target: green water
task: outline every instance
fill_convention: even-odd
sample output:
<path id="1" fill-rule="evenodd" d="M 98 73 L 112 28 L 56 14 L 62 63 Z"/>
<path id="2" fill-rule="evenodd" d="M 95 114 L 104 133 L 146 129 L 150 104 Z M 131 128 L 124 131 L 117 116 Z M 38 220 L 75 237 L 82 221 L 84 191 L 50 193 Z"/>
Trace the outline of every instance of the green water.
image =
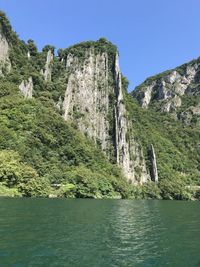
<path id="1" fill-rule="evenodd" d="M 120 267 L 137 266 L 157 266 L 161 267 L 165 266 L 184 267 L 200 266 L 200 202 L 156 201 L 114 200 L 76 200 L 42 199 L 0 199 L 0 267 L 9 266 L 17 267 L 42 266 L 59 266 L 101 267 L 114 266 Z"/>

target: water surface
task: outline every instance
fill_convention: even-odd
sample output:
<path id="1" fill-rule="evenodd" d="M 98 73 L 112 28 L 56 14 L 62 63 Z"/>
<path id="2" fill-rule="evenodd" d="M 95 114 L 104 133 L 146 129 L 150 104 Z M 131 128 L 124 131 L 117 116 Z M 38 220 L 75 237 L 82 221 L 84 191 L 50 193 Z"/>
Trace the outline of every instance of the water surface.
<path id="1" fill-rule="evenodd" d="M 44 266 L 94 267 L 133 267 L 138 266 L 151 267 L 187 267 L 200 266 L 200 202 L 156 201 L 118 200 L 83 200 L 49 199 L 0 199 L 0 267 L 9 266 L 15 267 Z"/>

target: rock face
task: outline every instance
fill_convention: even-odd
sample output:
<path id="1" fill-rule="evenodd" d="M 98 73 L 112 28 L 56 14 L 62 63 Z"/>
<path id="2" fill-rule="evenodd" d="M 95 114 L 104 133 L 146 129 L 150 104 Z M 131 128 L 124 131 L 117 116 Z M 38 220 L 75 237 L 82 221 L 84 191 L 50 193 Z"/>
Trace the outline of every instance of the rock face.
<path id="1" fill-rule="evenodd" d="M 27 58 L 30 59 L 31 58 L 30 53 L 28 50 L 27 54 Z"/>
<path id="2" fill-rule="evenodd" d="M 2 31 L 1 26 L 0 27 L 0 74 L 3 74 L 4 71 L 9 72 L 11 67 L 11 64 L 9 58 L 9 45 L 7 40 Z"/>
<path id="3" fill-rule="evenodd" d="M 127 114 L 126 108 L 124 104 L 122 87 L 121 74 L 119 64 L 118 54 L 116 54 L 115 63 L 115 87 L 116 103 L 114 108 L 115 120 L 115 142 L 116 158 L 118 165 L 122 167 L 124 171 L 125 176 L 132 182 L 146 183 L 149 178 L 147 172 L 142 150 L 139 145 L 134 139 L 132 135 L 128 136 L 129 131 L 130 133 L 131 126 L 126 118 Z M 133 156 L 134 160 L 132 159 L 131 155 Z"/>
<path id="4" fill-rule="evenodd" d="M 52 68 L 53 60 L 54 57 L 52 52 L 51 51 L 50 49 L 47 53 L 47 57 L 44 71 L 43 73 L 45 81 L 51 81 Z"/>
<path id="5" fill-rule="evenodd" d="M 24 97 L 29 99 L 32 98 L 33 88 L 33 84 L 32 77 L 28 77 L 30 78 L 27 80 L 23 80 L 19 86 L 20 91 L 21 91 L 24 96 Z"/>
<path id="6" fill-rule="evenodd" d="M 135 89 L 132 93 L 133 97 L 136 98 L 143 108 L 148 108 L 152 104 L 156 102 L 160 104 L 161 108 L 159 109 L 164 112 L 169 112 L 176 113 L 179 108 L 182 107 L 182 102 L 183 96 L 195 96 L 200 94 L 200 59 L 192 61 L 177 68 L 173 70 L 162 73 L 156 76 L 152 77 L 148 79 L 142 84 Z"/>
<path id="7" fill-rule="evenodd" d="M 151 177 L 151 180 L 155 182 L 158 182 L 158 176 L 157 165 L 155 152 L 154 147 L 151 143 L 150 153 L 149 154 L 151 165 L 150 173 Z"/>
<path id="8" fill-rule="evenodd" d="M 97 52 L 94 47 L 86 49 L 82 61 L 76 54 L 68 53 L 66 60 L 66 69 L 67 81 L 65 94 L 63 103 L 58 105 L 63 107 L 63 116 L 65 120 L 71 120 L 78 128 L 82 132 L 95 141 L 101 148 L 111 161 L 116 163 L 121 166 L 125 175 L 130 182 L 137 183 L 145 183 L 149 177 L 147 173 L 145 162 L 142 151 L 138 143 L 135 141 L 133 136 L 128 136 L 130 126 L 126 117 L 127 113 L 124 103 L 120 68 L 119 66 L 118 53 L 114 54 L 114 59 L 109 57 L 109 53 L 105 52 Z M 140 171 L 139 175 L 137 170 Z"/>
<path id="9" fill-rule="evenodd" d="M 116 98 L 115 113 L 115 125 L 116 145 L 115 143 L 116 149 L 116 153 L 117 163 L 122 166 L 127 177 L 131 177 L 130 158 L 129 144 L 126 139 L 126 136 L 128 132 L 128 125 L 126 117 L 126 109 L 124 105 L 123 100 L 122 86 L 120 69 L 119 64 L 118 55 L 116 55 L 115 64 L 115 86 L 116 84 L 115 91 Z"/>
<path id="10" fill-rule="evenodd" d="M 109 124 L 107 118 L 109 111 L 109 103 L 108 66 L 107 68 L 108 60 L 107 54 L 104 54 L 95 56 L 95 50 L 91 49 L 86 52 L 86 60 L 80 65 L 77 57 L 71 54 L 68 55 L 66 69 L 69 74 L 63 105 L 64 119 L 67 120 L 77 121 L 79 129 L 91 138 L 100 143 L 101 148 L 105 151 L 109 146 Z"/>

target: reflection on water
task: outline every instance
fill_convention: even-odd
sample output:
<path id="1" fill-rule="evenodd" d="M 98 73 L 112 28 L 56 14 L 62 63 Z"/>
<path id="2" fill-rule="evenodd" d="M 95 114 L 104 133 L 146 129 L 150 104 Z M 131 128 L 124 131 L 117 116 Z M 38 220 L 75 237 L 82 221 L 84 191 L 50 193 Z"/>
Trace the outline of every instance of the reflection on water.
<path id="1" fill-rule="evenodd" d="M 143 201 L 141 210 L 141 202 L 126 201 L 122 202 L 118 202 L 118 206 L 113 216 L 114 222 L 111 227 L 112 229 L 113 237 L 118 242 L 114 242 L 112 249 L 114 257 L 116 260 L 116 264 L 123 262 L 125 265 L 127 258 L 133 258 L 135 264 L 144 263 L 144 262 L 153 263 L 155 258 L 159 261 L 160 255 L 160 233 L 162 226 L 163 228 L 159 215 L 159 211 L 157 207 L 158 202 L 153 202 Z"/>
<path id="2" fill-rule="evenodd" d="M 174 267 L 181 266 L 200 266 L 200 255 L 199 251 L 200 241 L 200 202 L 146 201 L 122 200 L 71 200 L 25 199 L 0 199 L 0 267 L 9 266 L 21 267 L 26 266 L 58 266 L 103 267 L 154 266 L 170 266 Z"/>

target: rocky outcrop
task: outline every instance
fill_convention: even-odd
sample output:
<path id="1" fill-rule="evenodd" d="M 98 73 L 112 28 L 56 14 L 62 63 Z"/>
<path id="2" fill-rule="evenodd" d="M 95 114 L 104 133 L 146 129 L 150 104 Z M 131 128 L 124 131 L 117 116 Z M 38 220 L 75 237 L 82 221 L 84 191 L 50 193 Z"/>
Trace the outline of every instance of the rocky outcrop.
<path id="1" fill-rule="evenodd" d="M 45 81 L 51 81 L 52 68 L 53 62 L 53 58 L 54 58 L 53 54 L 51 50 L 50 49 L 47 53 L 47 55 L 45 67 L 44 71 L 42 71 Z"/>
<path id="2" fill-rule="evenodd" d="M 27 54 L 27 58 L 30 59 L 31 58 L 30 51 L 28 51 Z"/>
<path id="3" fill-rule="evenodd" d="M 11 64 L 9 58 L 9 45 L 7 40 L 2 31 L 1 26 L 0 27 L 0 75 L 1 75 L 5 72 L 9 72 L 11 68 Z"/>
<path id="4" fill-rule="evenodd" d="M 200 94 L 200 89 L 199 85 L 200 79 L 200 58 L 187 64 L 181 66 L 173 70 L 162 73 L 156 76 L 152 77 L 148 79 L 142 84 L 135 89 L 132 93 L 133 97 L 136 98 L 143 108 L 148 108 L 150 104 L 156 103 L 160 103 L 160 110 L 166 112 L 170 112 L 175 113 L 182 105 L 182 97 L 186 95 L 192 96 Z"/>
<path id="5" fill-rule="evenodd" d="M 29 99 L 32 98 L 33 90 L 33 84 L 32 77 L 29 77 L 28 80 L 23 80 L 19 86 L 20 91 L 21 91 L 25 98 Z"/>
<path id="6" fill-rule="evenodd" d="M 151 145 L 149 153 L 149 157 L 151 164 L 150 170 L 151 180 L 155 182 L 158 182 L 158 175 L 157 164 L 155 152 L 154 147 L 151 143 Z"/>
<path id="7" fill-rule="evenodd" d="M 121 74 L 119 64 L 118 53 L 115 59 L 115 68 L 114 66 L 115 74 L 115 92 L 116 96 L 115 115 L 115 139 L 116 159 L 119 166 L 121 166 L 124 171 L 125 176 L 130 180 L 128 181 L 135 183 L 135 182 L 144 183 L 149 179 L 146 168 L 146 166 L 142 150 L 139 145 L 134 139 L 133 134 L 129 134 L 132 127 L 127 119 L 127 113 L 126 108 L 124 102 L 122 88 Z M 134 161 L 131 157 L 131 153 L 134 159 Z"/>
<path id="8" fill-rule="evenodd" d="M 78 128 L 78 129 L 96 142 L 112 162 L 116 162 L 122 169 L 128 180 L 133 183 L 143 183 L 147 181 L 149 177 L 147 173 L 145 162 L 141 148 L 132 135 L 129 136 L 129 131 L 131 127 L 128 122 L 126 108 L 124 102 L 122 88 L 121 75 L 118 57 L 118 53 L 115 54 L 114 59 L 109 57 L 108 52 L 97 52 L 94 47 L 86 48 L 84 56 L 80 59 L 76 54 L 68 53 L 66 60 L 66 69 L 67 81 L 65 94 L 63 103 L 61 104 L 59 99 L 59 107 L 63 107 L 63 116 L 65 120 L 71 120 Z"/>
<path id="9" fill-rule="evenodd" d="M 121 79 L 121 75 L 119 65 L 118 55 L 117 53 L 115 60 L 115 87 L 116 100 L 115 113 L 115 128 L 116 142 L 115 147 L 116 145 L 116 151 L 117 163 L 122 166 L 127 177 L 131 175 L 130 163 L 130 159 L 129 144 L 126 139 L 126 135 L 128 134 L 128 125 L 126 117 L 126 109 L 123 102 L 122 84 Z"/>

